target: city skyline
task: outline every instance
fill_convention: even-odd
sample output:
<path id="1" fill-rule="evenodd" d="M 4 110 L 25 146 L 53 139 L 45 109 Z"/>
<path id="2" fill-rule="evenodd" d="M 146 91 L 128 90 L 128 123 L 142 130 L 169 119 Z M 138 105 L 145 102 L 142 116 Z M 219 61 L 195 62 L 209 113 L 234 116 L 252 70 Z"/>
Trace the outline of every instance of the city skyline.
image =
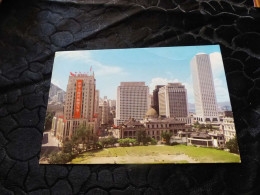
<path id="1" fill-rule="evenodd" d="M 89 70 L 91 66 L 95 74 L 97 87 L 100 91 L 100 97 L 106 96 L 110 99 L 116 99 L 116 90 L 122 81 L 126 82 L 137 81 L 144 82 L 149 88 L 149 93 L 152 94 L 152 92 L 155 88 L 155 85 L 164 85 L 175 82 L 181 82 L 187 88 L 188 102 L 190 103 L 194 103 L 194 99 L 191 75 L 190 64 L 191 59 L 198 53 L 208 53 L 212 62 L 212 66 L 213 74 L 217 97 L 217 102 L 230 102 L 229 97 L 220 49 L 218 45 L 212 45 L 210 46 L 199 46 L 177 47 L 155 48 L 131 49 L 90 50 L 86 51 L 57 52 L 55 56 L 52 78 L 52 83 L 66 91 L 67 80 L 70 72 L 76 72 Z"/>

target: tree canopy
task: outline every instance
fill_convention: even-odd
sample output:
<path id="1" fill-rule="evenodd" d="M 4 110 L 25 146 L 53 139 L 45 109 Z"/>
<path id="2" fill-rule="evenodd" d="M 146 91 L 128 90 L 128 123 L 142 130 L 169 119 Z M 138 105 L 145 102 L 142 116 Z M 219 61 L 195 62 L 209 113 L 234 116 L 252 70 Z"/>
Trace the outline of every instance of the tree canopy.
<path id="1" fill-rule="evenodd" d="M 239 154 L 239 148 L 237 138 L 237 136 L 233 137 L 235 138 L 229 140 L 226 144 L 226 147 L 231 151 L 229 152 L 233 153 Z"/>
<path id="2" fill-rule="evenodd" d="M 162 132 L 161 135 L 163 139 L 165 139 L 166 144 L 169 145 L 170 145 L 170 140 L 173 134 L 170 132 Z"/>

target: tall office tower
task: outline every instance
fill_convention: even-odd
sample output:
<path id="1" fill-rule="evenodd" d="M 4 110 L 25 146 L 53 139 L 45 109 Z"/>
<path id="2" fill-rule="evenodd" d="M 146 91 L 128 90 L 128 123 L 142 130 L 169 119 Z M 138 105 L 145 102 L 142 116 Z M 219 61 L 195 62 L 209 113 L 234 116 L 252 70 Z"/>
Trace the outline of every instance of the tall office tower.
<path id="1" fill-rule="evenodd" d="M 109 102 L 106 96 L 105 96 L 103 100 L 101 102 L 100 100 L 99 107 L 100 124 L 102 125 L 103 124 L 108 124 L 109 120 L 110 108 L 109 110 L 110 106 L 109 108 Z"/>
<path id="2" fill-rule="evenodd" d="M 138 120 L 142 120 L 145 116 L 145 114 L 149 107 L 148 102 L 149 94 L 149 90 L 148 86 L 145 86 L 145 82 L 121 82 L 117 89 L 116 113 L 116 117 L 114 120 L 114 124 L 117 126 L 121 124 L 125 121 L 129 119 L 130 117 L 135 119 Z"/>
<path id="3" fill-rule="evenodd" d="M 77 128 L 81 125 L 83 125 L 91 127 L 93 133 L 95 133 L 97 129 L 97 119 L 95 116 L 95 105 L 96 101 L 95 97 L 96 87 L 96 81 L 94 77 L 94 72 L 93 75 L 81 74 L 72 74 L 72 72 L 70 77 L 69 75 L 69 80 L 67 85 L 66 98 L 64 106 L 64 115 L 59 117 L 57 128 L 57 135 L 60 141 L 63 141 L 67 139 L 70 139 L 73 134 Z"/>
<path id="4" fill-rule="evenodd" d="M 160 88 L 164 86 L 165 85 L 156 85 L 154 90 L 153 91 L 153 102 L 152 107 L 157 111 L 155 112 L 159 113 L 159 102 L 158 93 Z"/>
<path id="5" fill-rule="evenodd" d="M 95 101 L 96 81 L 94 75 L 80 74 L 76 75 L 78 76 L 70 76 L 69 79 L 66 92 L 67 94 L 66 100 L 64 108 L 64 118 L 67 119 L 78 119 L 76 118 L 92 119 L 95 113 Z"/>
<path id="6" fill-rule="evenodd" d="M 188 115 L 187 93 L 185 86 L 180 83 L 167 83 L 169 84 L 165 86 L 160 88 L 158 93 L 159 101 L 159 114 L 160 116 L 164 116 L 168 118 L 175 117 L 187 117 Z"/>
<path id="7" fill-rule="evenodd" d="M 199 121 L 204 122 L 211 121 L 211 122 L 215 121 L 219 121 L 218 113 L 217 108 L 217 104 L 215 90 L 211 65 L 210 59 L 208 54 L 196 54 L 191 61 L 191 68 L 193 84 L 194 95 L 195 99 L 196 119 Z"/>

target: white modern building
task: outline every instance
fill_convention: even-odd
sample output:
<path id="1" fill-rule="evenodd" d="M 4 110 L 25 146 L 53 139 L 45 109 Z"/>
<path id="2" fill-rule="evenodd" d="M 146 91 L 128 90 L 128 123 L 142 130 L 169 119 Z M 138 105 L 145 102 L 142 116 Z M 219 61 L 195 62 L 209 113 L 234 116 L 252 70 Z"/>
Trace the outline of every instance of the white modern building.
<path id="1" fill-rule="evenodd" d="M 219 121 L 218 112 L 218 108 L 217 104 L 214 84 L 210 58 L 208 54 L 201 53 L 196 55 L 195 55 L 193 59 L 191 61 L 191 68 L 193 84 L 194 95 L 195 99 L 196 119 L 197 120 L 204 123 L 205 122 L 217 122 Z"/>
<path id="2" fill-rule="evenodd" d="M 114 123 L 117 127 L 118 126 L 130 118 L 134 118 L 134 119 L 139 121 L 143 119 L 149 107 L 149 90 L 148 86 L 145 85 L 145 82 L 121 82 L 117 89 L 116 111 L 116 118 L 114 119 Z"/>
<path id="3" fill-rule="evenodd" d="M 185 87 L 185 86 L 180 83 L 168 83 L 168 85 L 164 85 L 166 86 L 160 88 L 158 93 L 159 105 L 159 114 L 160 116 L 164 116 L 168 118 L 177 117 L 182 117 L 180 118 L 186 117 L 188 116 L 187 91 Z"/>

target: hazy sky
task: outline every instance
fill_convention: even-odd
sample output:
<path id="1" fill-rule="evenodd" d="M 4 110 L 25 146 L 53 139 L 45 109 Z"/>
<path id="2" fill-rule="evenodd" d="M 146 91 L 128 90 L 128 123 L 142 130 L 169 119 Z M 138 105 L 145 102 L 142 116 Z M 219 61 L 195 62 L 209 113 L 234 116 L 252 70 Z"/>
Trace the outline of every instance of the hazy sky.
<path id="1" fill-rule="evenodd" d="M 186 86 L 188 93 L 188 99 L 189 103 L 194 103 L 194 99 L 191 74 L 190 61 L 197 53 L 205 53 L 210 54 L 217 99 L 218 102 L 229 101 L 229 96 L 227 88 L 222 58 L 220 53 L 220 49 L 218 45 L 212 45 L 210 46 L 200 46 L 178 47 L 166 47 L 135 49 L 121 49 L 73 51 L 56 52 L 52 77 L 52 82 L 66 91 L 67 84 L 70 72 L 78 72 L 85 73 L 89 72 L 91 66 L 95 74 L 97 87 L 100 91 L 101 97 L 106 96 L 110 99 L 116 99 L 116 89 L 122 81 L 145 81 L 146 85 L 148 85 L 151 93 L 156 85 L 162 84 L 166 84 L 170 82 L 181 82 Z"/>

